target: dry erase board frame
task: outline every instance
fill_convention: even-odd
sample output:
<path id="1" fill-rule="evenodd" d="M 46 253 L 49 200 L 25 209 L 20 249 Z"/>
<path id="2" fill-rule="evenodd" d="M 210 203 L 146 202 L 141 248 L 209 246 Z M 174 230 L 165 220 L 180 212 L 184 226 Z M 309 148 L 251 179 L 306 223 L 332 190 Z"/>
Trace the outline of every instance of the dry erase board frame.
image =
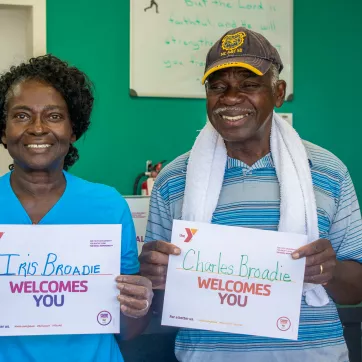
<path id="1" fill-rule="evenodd" d="M 200 98 L 205 98 L 204 88 L 201 84 L 201 80 L 204 69 L 206 54 L 211 45 L 228 30 L 240 26 L 244 26 L 261 33 L 267 37 L 280 53 L 284 64 L 284 69 L 280 77 L 288 82 L 286 100 L 292 100 L 293 96 L 293 0 L 130 0 L 130 95 L 145 97 Z"/>

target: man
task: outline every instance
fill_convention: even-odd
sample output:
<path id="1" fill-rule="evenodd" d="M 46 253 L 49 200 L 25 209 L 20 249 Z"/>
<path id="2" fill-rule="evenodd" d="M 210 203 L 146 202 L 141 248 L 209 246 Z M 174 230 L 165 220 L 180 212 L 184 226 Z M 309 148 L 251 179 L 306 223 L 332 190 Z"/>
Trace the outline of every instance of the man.
<path id="1" fill-rule="evenodd" d="M 349 360 L 341 325 L 335 304 L 356 304 L 362 302 L 362 227 L 360 211 L 354 188 L 348 172 L 342 162 L 329 152 L 313 144 L 299 141 L 305 150 L 307 170 L 311 177 L 311 188 L 314 192 L 318 214 L 317 237 L 293 254 L 294 258 L 306 257 L 305 282 L 313 284 L 326 295 L 327 301 L 316 308 L 309 303 L 306 297 L 302 296 L 299 335 L 298 341 L 294 341 L 189 329 L 180 329 L 176 340 L 175 353 L 179 361 L 207 361 L 222 362 L 227 360 L 249 362 L 344 362 Z M 244 28 L 228 31 L 210 50 L 207 57 L 204 78 L 206 88 L 208 117 L 213 127 L 223 139 L 227 152 L 227 160 L 218 202 L 212 216 L 211 223 L 272 230 L 278 230 L 281 197 L 275 161 L 277 155 L 271 153 L 271 136 L 274 117 L 273 108 L 283 105 L 286 83 L 278 78 L 283 67 L 279 54 L 263 36 Z M 178 255 L 181 251 L 169 242 L 171 238 L 172 221 L 183 217 L 185 186 L 189 171 L 189 153 L 176 159 L 163 170 L 157 179 L 152 194 L 146 240 L 141 256 L 141 273 L 149 278 L 156 289 L 164 289 L 169 254 Z"/>

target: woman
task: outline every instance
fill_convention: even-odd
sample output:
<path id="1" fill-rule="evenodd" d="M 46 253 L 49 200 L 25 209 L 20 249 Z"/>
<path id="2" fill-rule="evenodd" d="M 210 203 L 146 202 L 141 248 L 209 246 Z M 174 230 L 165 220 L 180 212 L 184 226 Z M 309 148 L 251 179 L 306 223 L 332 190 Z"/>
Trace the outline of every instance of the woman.
<path id="1" fill-rule="evenodd" d="M 125 338 L 139 334 L 145 326 L 146 317 L 153 295 L 150 280 L 135 274 L 139 271 L 135 233 L 130 211 L 125 201 L 115 189 L 104 185 L 91 183 L 71 175 L 65 171 L 79 159 L 78 152 L 73 143 L 83 135 L 89 127 L 93 101 L 92 88 L 85 74 L 53 56 L 48 55 L 32 59 L 28 62 L 12 68 L 5 74 L 0 77 L 0 128 L 1 142 L 7 149 L 14 161 L 11 172 L 0 178 L 0 205 L 6 205 L 6 209 L 0 208 L 0 224 L 122 224 L 121 274 L 116 280 L 120 293 L 117 297 L 120 303 L 121 319 L 121 330 Z M 0 362 L 32 361 L 117 362 L 123 360 L 113 335 L 58 335 L 50 336 L 0 337 Z M 6 306 L 1 307 L 6 312 Z"/>

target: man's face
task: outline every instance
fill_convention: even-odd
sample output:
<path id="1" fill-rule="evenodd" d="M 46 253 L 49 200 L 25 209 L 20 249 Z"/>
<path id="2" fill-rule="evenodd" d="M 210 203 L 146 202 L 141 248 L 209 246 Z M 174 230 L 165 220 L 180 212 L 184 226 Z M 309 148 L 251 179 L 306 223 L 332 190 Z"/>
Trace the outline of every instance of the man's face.
<path id="1" fill-rule="evenodd" d="M 270 123 L 274 106 L 279 107 L 283 104 L 285 93 L 285 81 L 278 81 L 273 90 L 271 76 L 270 72 L 262 76 L 259 76 L 246 69 L 234 67 L 235 68 L 228 68 L 216 72 L 209 77 L 206 87 L 207 95 L 207 109 L 209 120 L 226 142 L 244 142 L 262 139 L 266 132 L 270 132 L 270 127 L 266 127 Z"/>

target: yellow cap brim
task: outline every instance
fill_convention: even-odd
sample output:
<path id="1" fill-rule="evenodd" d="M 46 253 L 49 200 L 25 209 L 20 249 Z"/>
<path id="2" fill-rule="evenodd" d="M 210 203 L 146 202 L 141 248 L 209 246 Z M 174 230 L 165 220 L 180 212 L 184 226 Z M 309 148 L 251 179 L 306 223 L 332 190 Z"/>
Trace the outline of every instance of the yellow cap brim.
<path id="1" fill-rule="evenodd" d="M 260 70 L 251 65 L 247 63 L 241 62 L 228 62 L 230 63 L 226 63 L 219 65 L 215 66 L 209 69 L 204 75 L 201 82 L 204 84 L 208 76 L 213 73 L 219 70 L 232 67 L 239 67 L 247 69 L 260 76 L 265 75 Z"/>

